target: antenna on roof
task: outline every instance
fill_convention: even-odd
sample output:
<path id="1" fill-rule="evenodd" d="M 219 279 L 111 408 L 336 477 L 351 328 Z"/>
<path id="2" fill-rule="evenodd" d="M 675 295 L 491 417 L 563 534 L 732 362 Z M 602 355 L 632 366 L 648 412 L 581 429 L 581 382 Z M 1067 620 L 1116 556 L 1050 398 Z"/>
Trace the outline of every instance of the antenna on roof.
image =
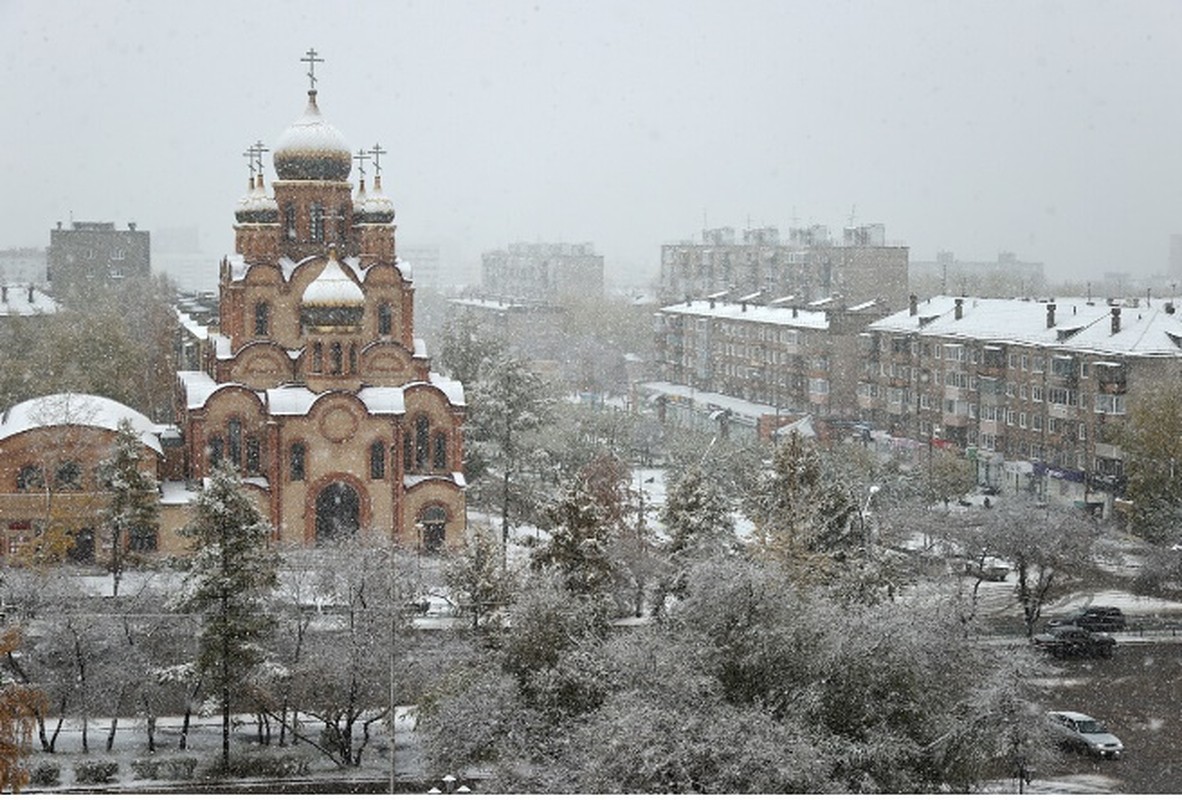
<path id="1" fill-rule="evenodd" d="M 310 91 L 315 92 L 315 88 L 316 78 L 314 73 L 316 63 L 324 63 L 324 59 L 317 57 L 317 53 L 314 48 L 309 48 L 304 58 L 299 61 L 308 63 L 309 69 L 306 74 L 310 81 Z"/>

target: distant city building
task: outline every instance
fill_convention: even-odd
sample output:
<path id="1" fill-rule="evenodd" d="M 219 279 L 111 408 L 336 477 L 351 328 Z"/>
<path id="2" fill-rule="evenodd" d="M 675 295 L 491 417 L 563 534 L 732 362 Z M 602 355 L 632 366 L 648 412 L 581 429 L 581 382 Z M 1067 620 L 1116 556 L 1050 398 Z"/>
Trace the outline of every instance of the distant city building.
<path id="1" fill-rule="evenodd" d="M 433 245 L 411 247 L 399 244 L 399 259 L 408 265 L 413 274 L 413 279 L 416 287 L 437 289 L 443 286 L 444 281 L 441 272 L 440 247 Z"/>
<path id="2" fill-rule="evenodd" d="M 42 282 L 46 281 L 47 253 L 44 248 L 14 248 L 0 251 L 0 281 L 9 281 Z"/>
<path id="3" fill-rule="evenodd" d="M 135 222 L 129 223 L 126 230 L 117 230 L 114 222 L 72 222 L 70 228 L 63 228 L 61 222 L 51 231 L 47 262 L 47 278 L 55 295 L 59 297 L 76 290 L 85 291 L 87 287 L 99 285 L 114 285 L 128 277 L 147 277 L 150 273 L 150 237 L 148 232 L 138 230 Z"/>
<path id="4" fill-rule="evenodd" d="M 1123 452 L 1119 443 L 1119 425 L 1139 387 L 1182 376 L 1182 318 L 1173 302 L 1128 300 L 1117 304 L 1080 298 L 1029 300 L 937 296 L 922 302 L 912 300 L 909 308 L 869 325 L 861 354 L 849 367 L 863 370 L 858 389 L 862 416 L 876 427 L 927 448 L 955 444 L 977 460 L 979 478 L 990 484 L 1046 491 L 1046 478 L 1056 479 L 1060 497 L 1085 503 L 1101 500 L 1090 492 L 1118 492 L 1124 482 Z"/>
<path id="5" fill-rule="evenodd" d="M 959 294 L 963 296 L 1022 297 L 1041 293 L 1045 286 L 1044 263 L 1020 261 L 1013 252 L 1000 252 L 996 261 L 965 261 L 956 259 L 954 253 L 940 250 L 935 261 L 911 261 L 909 273 L 912 291 L 918 294 Z"/>
<path id="6" fill-rule="evenodd" d="M 712 296 L 732 301 L 759 292 L 764 303 L 788 295 L 802 303 L 831 297 L 848 306 L 876 300 L 893 309 L 905 307 L 908 293 L 908 247 L 887 243 L 882 223 L 845 228 L 840 241 L 833 241 L 825 225 L 790 229 L 787 242 L 781 240 L 778 228 L 767 227 L 743 230 L 741 243 L 736 241 L 734 229 L 729 227 L 703 230 L 701 243 L 685 242 L 663 245 L 658 290 L 663 304 Z"/>
<path id="7" fill-rule="evenodd" d="M 773 418 L 779 428 L 780 419 L 811 415 L 831 420 L 848 420 L 858 418 L 856 365 L 864 328 L 890 309 L 872 300 L 849 308 L 831 300 L 766 305 L 708 299 L 670 305 L 656 313 L 656 360 L 662 384 L 647 384 L 649 392 L 669 396 L 675 403 L 696 393 L 711 393 L 744 401 L 750 406 L 730 409 L 737 417 L 730 422 L 755 429 L 764 415 Z M 670 400 L 657 397 L 657 403 L 666 407 Z M 727 406 L 719 400 L 717 410 L 727 412 Z"/>
<path id="8" fill-rule="evenodd" d="M 595 298 L 604 296 L 604 261 L 602 256 L 595 254 L 593 244 L 545 243 L 513 243 L 505 249 L 487 252 L 482 255 L 482 290 L 487 295 L 511 300 L 555 303 L 567 298 Z"/>

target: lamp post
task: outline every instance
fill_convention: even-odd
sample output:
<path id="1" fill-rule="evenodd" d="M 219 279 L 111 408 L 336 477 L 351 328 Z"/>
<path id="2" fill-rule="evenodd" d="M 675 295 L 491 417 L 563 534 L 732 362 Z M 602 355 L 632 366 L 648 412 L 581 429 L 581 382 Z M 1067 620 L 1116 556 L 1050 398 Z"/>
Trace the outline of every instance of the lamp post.
<path id="1" fill-rule="evenodd" d="M 872 555 L 872 537 L 868 530 L 865 518 L 871 502 L 873 498 L 880 490 L 880 486 L 876 485 L 868 486 L 867 495 L 859 513 L 859 517 L 863 541 L 863 546 L 867 555 Z"/>

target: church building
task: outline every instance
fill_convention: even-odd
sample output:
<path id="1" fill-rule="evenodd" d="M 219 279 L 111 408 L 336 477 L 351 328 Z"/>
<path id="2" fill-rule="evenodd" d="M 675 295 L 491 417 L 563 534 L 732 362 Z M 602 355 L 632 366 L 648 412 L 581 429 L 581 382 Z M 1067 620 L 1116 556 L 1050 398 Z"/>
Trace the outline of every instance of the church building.
<path id="1" fill-rule="evenodd" d="M 175 412 L 183 440 L 184 473 L 191 481 L 206 477 L 217 462 L 233 463 L 271 519 L 277 543 L 312 545 L 364 530 L 388 532 L 406 546 L 431 551 L 461 543 L 466 523 L 462 433 L 465 405 L 463 386 L 432 371 L 424 342 L 414 336 L 414 289 L 409 266 L 397 257 L 393 204 L 381 187 L 381 146 L 354 153 L 318 108 L 314 51 L 308 51 L 311 84 L 304 113 L 280 135 L 272 150 L 275 179 L 266 190 L 261 142 L 248 149 L 251 171 L 249 189 L 235 211 L 236 254 L 220 262 L 218 327 L 201 346 L 201 369 L 179 372 Z M 366 187 L 365 162 L 372 161 L 373 185 Z M 356 160 L 357 183 L 349 181 Z"/>

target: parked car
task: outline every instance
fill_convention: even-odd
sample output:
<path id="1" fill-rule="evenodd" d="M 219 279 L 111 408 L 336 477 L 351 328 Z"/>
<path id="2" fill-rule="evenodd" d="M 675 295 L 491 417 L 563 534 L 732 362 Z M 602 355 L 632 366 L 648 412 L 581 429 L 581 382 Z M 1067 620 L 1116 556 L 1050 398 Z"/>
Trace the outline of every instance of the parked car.
<path id="1" fill-rule="evenodd" d="M 966 574 L 986 581 L 997 582 L 1005 581 L 1011 569 L 1011 565 L 1001 559 L 989 555 L 980 560 L 967 561 L 966 566 Z"/>
<path id="2" fill-rule="evenodd" d="M 1114 638 L 1107 634 L 1091 631 L 1075 626 L 1059 625 L 1033 637 L 1033 645 L 1057 658 L 1076 657 L 1097 657 L 1106 658 L 1111 657 L 1116 643 Z"/>
<path id="3" fill-rule="evenodd" d="M 1063 626 L 1071 626 L 1083 628 L 1092 631 L 1120 631 L 1126 629 L 1126 619 L 1120 608 L 1108 606 L 1084 606 L 1078 610 L 1060 619 L 1055 620 L 1048 624 L 1052 627 Z"/>
<path id="4" fill-rule="evenodd" d="M 1087 715 L 1072 711 L 1050 711 L 1047 715 L 1060 739 L 1060 743 L 1064 748 L 1077 750 L 1097 757 L 1118 758 L 1123 754 L 1124 746 L 1120 739 L 1108 731 L 1103 723 Z"/>

